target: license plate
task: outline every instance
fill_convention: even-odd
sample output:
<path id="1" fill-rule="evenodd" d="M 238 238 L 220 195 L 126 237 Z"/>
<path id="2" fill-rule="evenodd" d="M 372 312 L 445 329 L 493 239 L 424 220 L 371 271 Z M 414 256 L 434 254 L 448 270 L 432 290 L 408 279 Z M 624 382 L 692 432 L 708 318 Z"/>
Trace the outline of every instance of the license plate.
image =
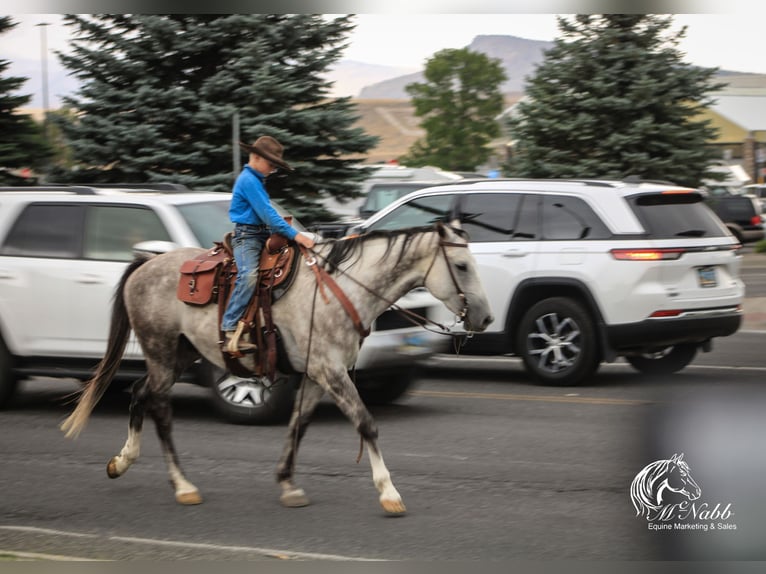
<path id="1" fill-rule="evenodd" d="M 715 267 L 702 267 L 697 269 L 698 275 L 698 279 L 700 287 L 705 288 L 716 287 L 717 283 L 716 272 Z"/>

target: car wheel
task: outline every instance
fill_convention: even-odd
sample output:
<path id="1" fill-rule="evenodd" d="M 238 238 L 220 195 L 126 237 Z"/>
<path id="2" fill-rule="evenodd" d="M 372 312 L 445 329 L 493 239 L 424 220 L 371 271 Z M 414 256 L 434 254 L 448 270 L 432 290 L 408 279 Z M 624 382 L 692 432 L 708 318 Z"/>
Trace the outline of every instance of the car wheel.
<path id="1" fill-rule="evenodd" d="M 671 374 L 679 371 L 686 367 L 696 356 L 698 348 L 696 344 L 683 344 L 666 347 L 658 350 L 637 355 L 626 356 L 627 361 L 637 370 L 643 373 L 657 375 Z"/>
<path id="2" fill-rule="evenodd" d="M 557 386 L 576 385 L 594 373 L 600 361 L 597 338 L 593 322 L 581 304 L 569 298 L 555 297 L 540 301 L 531 307 L 523 317 L 520 323 L 517 339 L 517 349 L 527 369 L 536 379 L 544 384 Z"/>
<path id="3" fill-rule="evenodd" d="M 0 408 L 5 407 L 12 399 L 16 391 L 18 382 L 18 377 L 13 370 L 13 360 L 11 354 L 0 337 Z"/>
<path id="4" fill-rule="evenodd" d="M 285 376 L 281 375 L 273 383 L 266 377 L 243 378 L 234 375 L 207 362 L 203 362 L 198 375 L 200 383 L 210 388 L 213 402 L 217 412 L 228 422 L 239 424 L 265 425 L 282 423 L 288 420 L 292 410 L 298 385 L 301 375 Z"/>
<path id="5" fill-rule="evenodd" d="M 411 368 L 401 372 L 393 372 L 386 375 L 356 374 L 355 379 L 356 387 L 363 402 L 368 406 L 383 405 L 394 402 L 405 394 L 413 385 L 416 378 L 417 369 Z"/>

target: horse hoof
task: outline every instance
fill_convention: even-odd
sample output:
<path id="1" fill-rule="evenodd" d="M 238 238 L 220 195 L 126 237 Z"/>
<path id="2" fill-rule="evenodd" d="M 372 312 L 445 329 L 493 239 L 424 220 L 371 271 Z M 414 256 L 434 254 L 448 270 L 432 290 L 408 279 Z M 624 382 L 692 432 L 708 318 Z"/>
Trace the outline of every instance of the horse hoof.
<path id="1" fill-rule="evenodd" d="M 179 504 L 186 505 L 196 505 L 202 503 L 202 498 L 198 491 L 193 491 L 189 492 L 180 493 L 176 494 L 176 500 Z"/>
<path id="2" fill-rule="evenodd" d="M 117 466 L 115 458 L 112 458 L 107 465 L 107 473 L 108 477 L 114 479 L 122 475 L 117 471 Z"/>
<path id="3" fill-rule="evenodd" d="M 381 505 L 386 513 L 390 515 L 396 516 L 400 516 L 406 513 L 406 508 L 404 504 L 401 500 L 381 500 Z"/>
<path id="4" fill-rule="evenodd" d="M 308 506 L 310 502 L 303 489 L 296 489 L 291 491 L 283 493 L 280 498 L 282 505 L 286 507 L 294 508 Z"/>

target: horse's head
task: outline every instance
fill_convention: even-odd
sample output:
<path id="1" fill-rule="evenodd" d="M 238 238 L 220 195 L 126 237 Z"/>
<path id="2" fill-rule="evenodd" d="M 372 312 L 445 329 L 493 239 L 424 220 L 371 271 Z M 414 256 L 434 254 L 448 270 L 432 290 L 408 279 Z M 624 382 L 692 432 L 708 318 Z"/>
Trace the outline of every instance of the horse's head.
<path id="1" fill-rule="evenodd" d="M 457 222 L 450 225 L 437 224 L 439 240 L 437 251 L 425 278 L 425 287 L 451 311 L 462 318 L 466 331 L 484 331 L 493 320 L 488 300 L 478 274 L 475 260 L 468 247 L 467 237 Z"/>
<path id="2" fill-rule="evenodd" d="M 696 483 L 691 475 L 689 466 L 683 459 L 683 453 L 674 455 L 668 462 L 670 463 L 667 468 L 666 481 L 667 488 L 672 491 L 686 496 L 689 500 L 695 500 L 699 498 L 701 494 L 701 489 Z"/>

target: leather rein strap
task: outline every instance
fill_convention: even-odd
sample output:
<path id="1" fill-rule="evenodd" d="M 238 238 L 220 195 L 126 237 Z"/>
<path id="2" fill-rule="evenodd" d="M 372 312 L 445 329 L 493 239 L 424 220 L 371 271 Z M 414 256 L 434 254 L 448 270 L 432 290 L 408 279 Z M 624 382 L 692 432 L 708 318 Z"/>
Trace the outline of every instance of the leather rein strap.
<path id="1" fill-rule="evenodd" d="M 353 304 L 348 298 L 343 290 L 327 272 L 326 270 L 317 264 L 317 260 L 304 246 L 299 245 L 302 254 L 306 260 L 306 264 L 314 271 L 321 294 L 325 303 L 329 302 L 323 289 L 323 285 L 327 285 L 341 304 L 344 310 L 353 323 L 356 330 L 362 339 L 367 337 L 370 333 L 370 328 L 365 328 L 357 311 Z"/>
<path id="2" fill-rule="evenodd" d="M 303 246 L 299 245 L 302 254 L 308 266 L 312 268 L 316 276 L 320 292 L 325 303 L 329 303 L 322 284 L 327 284 L 341 303 L 347 314 L 354 324 L 355 328 L 363 338 L 370 334 L 370 329 L 364 327 L 356 309 L 340 287 L 328 273 L 325 269 L 318 265 L 315 252 L 311 252 Z M 467 312 L 467 297 L 460 286 L 450 265 L 446 251 L 446 247 L 453 247 L 468 248 L 468 244 L 445 241 L 440 239 L 439 246 L 424 277 L 424 282 L 430 273 L 440 252 L 443 254 L 452 281 L 457 293 L 464 305 L 458 317 L 464 318 Z M 339 269 L 343 273 L 350 279 L 373 295 L 386 302 L 394 309 L 406 316 L 414 324 L 427 328 L 426 323 L 433 324 L 446 334 L 450 334 L 450 329 L 426 317 L 407 309 L 403 309 L 395 301 L 390 301 Z"/>

